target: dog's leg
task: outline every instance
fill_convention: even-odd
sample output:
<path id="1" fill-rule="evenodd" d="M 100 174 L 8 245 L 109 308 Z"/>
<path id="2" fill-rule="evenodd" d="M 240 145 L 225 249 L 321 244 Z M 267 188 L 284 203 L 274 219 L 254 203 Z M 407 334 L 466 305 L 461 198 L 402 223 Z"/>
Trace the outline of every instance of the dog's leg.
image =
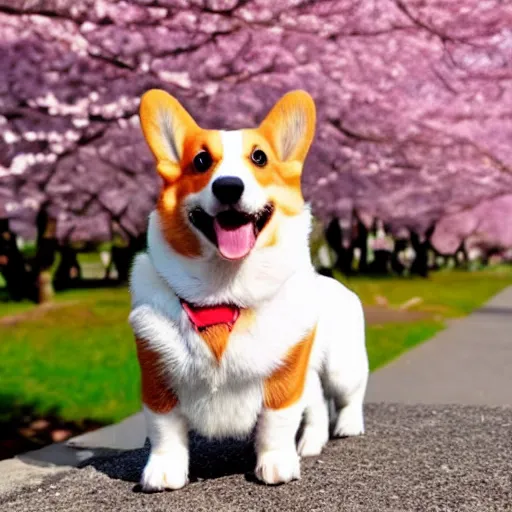
<path id="1" fill-rule="evenodd" d="M 364 432 L 363 404 L 366 382 L 363 382 L 350 393 L 341 393 L 334 397 L 334 401 L 336 409 L 336 415 L 333 433 L 334 437 L 344 437 L 362 435 Z"/>
<path id="2" fill-rule="evenodd" d="M 331 304 L 339 304 L 344 312 L 342 327 L 338 324 L 338 317 L 331 311 L 322 319 L 323 327 L 318 334 L 327 337 L 323 341 L 326 347 L 325 358 L 321 378 L 325 388 L 326 395 L 334 400 L 335 410 L 333 432 L 334 437 L 343 437 L 364 434 L 363 403 L 368 377 L 368 360 L 365 345 L 365 331 L 363 310 L 360 302 L 355 295 L 344 292 L 337 294 L 343 289 L 338 286 L 331 290 L 330 300 Z"/>
<path id="3" fill-rule="evenodd" d="M 141 372 L 142 399 L 148 434 L 151 445 L 151 452 L 141 478 L 141 485 L 144 491 L 154 491 L 166 489 L 179 489 L 187 483 L 189 464 L 188 441 L 188 424 L 186 418 L 181 414 L 178 399 L 170 387 L 167 361 L 162 358 L 162 353 L 171 354 L 175 360 L 186 357 L 177 329 L 171 322 L 147 305 L 140 305 L 130 313 L 130 322 L 136 336 L 137 353 Z"/>
<path id="4" fill-rule="evenodd" d="M 362 350 L 353 350 L 352 354 L 348 353 L 345 359 L 335 348 L 327 357 L 329 361 L 326 366 L 326 370 L 322 380 L 326 386 L 327 396 L 333 399 L 334 403 L 333 433 L 334 437 L 344 437 L 364 434 L 363 404 L 368 377 L 368 367 L 366 355 Z"/>
<path id="5" fill-rule="evenodd" d="M 298 445 L 298 452 L 300 456 L 312 456 L 319 455 L 328 440 L 329 434 L 329 419 L 327 405 L 318 373 L 314 370 L 310 370 L 306 382 L 305 396 L 306 404 L 304 429 Z"/>
<path id="6" fill-rule="evenodd" d="M 364 354 L 354 357 L 350 365 L 346 365 L 347 361 L 342 359 L 342 355 L 337 354 L 335 349 L 332 354 L 327 355 L 329 362 L 326 367 L 322 380 L 326 388 L 327 396 L 333 400 L 334 404 L 333 433 L 334 437 L 344 437 L 364 434 L 363 404 L 368 377 L 368 368 Z"/>
<path id="7" fill-rule="evenodd" d="M 295 442 L 296 434 L 300 424 L 305 406 L 305 389 L 309 359 L 316 332 L 316 325 L 306 335 L 302 340 L 289 350 L 281 365 L 264 383 L 264 406 L 258 422 L 256 444 L 257 462 L 256 475 L 259 479 L 268 484 L 274 484 L 283 483 L 300 478 L 300 461 Z"/>
<path id="8" fill-rule="evenodd" d="M 301 421 L 303 407 L 298 403 L 284 409 L 272 409 L 264 408 L 260 416 L 257 429 L 256 442 L 257 463 L 255 473 L 257 478 L 267 484 L 276 484 L 283 483 L 300 478 L 300 460 L 296 450 L 295 437 Z"/>
<path id="9" fill-rule="evenodd" d="M 142 475 L 141 484 L 144 491 L 158 491 L 166 489 L 179 489 L 186 485 L 188 481 L 189 462 L 188 433 L 187 421 L 179 411 L 179 408 L 175 408 L 168 413 L 161 414 L 151 411 L 148 407 L 144 407 L 144 411 L 151 448 L 150 455 Z"/>

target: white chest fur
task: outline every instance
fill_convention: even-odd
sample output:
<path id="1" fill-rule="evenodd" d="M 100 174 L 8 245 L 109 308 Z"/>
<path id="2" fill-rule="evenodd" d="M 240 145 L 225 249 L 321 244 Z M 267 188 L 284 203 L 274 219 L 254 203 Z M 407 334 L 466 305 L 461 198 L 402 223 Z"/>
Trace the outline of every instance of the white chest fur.
<path id="1" fill-rule="evenodd" d="M 315 275 L 308 272 L 289 279 L 282 286 L 272 299 L 251 310 L 250 319 L 242 329 L 234 328 L 221 359 L 217 360 L 208 346 L 193 328 L 173 291 L 157 274 L 148 256 L 140 254 L 135 263 L 132 276 L 133 309 L 130 320 L 135 333 L 146 340 L 150 348 L 159 353 L 164 362 L 172 388 L 178 397 L 180 408 L 188 419 L 192 428 L 205 435 L 219 437 L 230 435 L 244 435 L 252 429 L 262 406 L 264 380 L 278 368 L 288 352 L 317 323 L 318 313 L 311 291 L 314 287 Z"/>
<path id="2" fill-rule="evenodd" d="M 246 384 L 238 383 L 238 385 L 224 386 L 220 388 L 184 387 L 180 389 L 180 410 L 187 418 L 192 428 L 204 436 L 217 438 L 245 436 L 250 433 L 253 428 L 262 407 L 262 389 L 259 382 Z"/>

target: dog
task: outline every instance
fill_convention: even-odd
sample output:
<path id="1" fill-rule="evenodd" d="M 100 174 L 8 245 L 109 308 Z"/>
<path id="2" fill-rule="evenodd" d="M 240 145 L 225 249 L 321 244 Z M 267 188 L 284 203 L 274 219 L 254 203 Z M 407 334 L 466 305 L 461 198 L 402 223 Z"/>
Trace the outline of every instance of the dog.
<path id="1" fill-rule="evenodd" d="M 328 440 L 330 429 L 335 437 L 355 436 L 364 433 L 363 402 L 368 376 L 364 315 L 358 297 L 334 279 L 318 275 L 312 266 L 309 249 L 311 214 L 301 192 L 301 172 L 314 136 L 316 116 L 315 102 L 306 91 L 290 91 L 279 100 L 257 128 L 229 131 L 202 129 L 176 99 L 163 90 L 152 89 L 142 96 L 139 112 L 143 134 L 155 159 L 162 186 L 155 210 L 149 216 L 146 253 L 139 254 L 133 262 L 130 284 L 132 304 L 129 320 L 135 336 L 141 379 L 143 407 L 151 450 L 140 481 L 144 492 L 183 488 L 188 482 L 189 460 L 188 433 L 191 429 L 208 438 L 243 437 L 254 432 L 256 459 L 255 477 L 267 484 L 285 483 L 300 478 L 300 457 L 319 455 Z M 296 445 L 296 435 L 302 423 L 302 436 Z"/>

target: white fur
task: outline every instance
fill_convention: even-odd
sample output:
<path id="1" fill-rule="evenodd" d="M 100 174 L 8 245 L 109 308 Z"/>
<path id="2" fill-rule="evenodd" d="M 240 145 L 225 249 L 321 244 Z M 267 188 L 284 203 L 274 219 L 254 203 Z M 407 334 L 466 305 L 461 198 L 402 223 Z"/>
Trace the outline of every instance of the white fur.
<path id="1" fill-rule="evenodd" d="M 245 436 L 257 425 L 257 459 L 256 476 L 268 484 L 287 482 L 300 476 L 299 455 L 318 455 L 327 441 L 329 424 L 327 400 L 334 400 L 334 434 L 340 436 L 361 434 L 364 430 L 362 405 L 368 373 L 362 307 L 357 297 L 335 280 L 316 275 L 311 264 L 308 245 L 310 214 L 307 208 L 301 215 L 279 217 L 278 243 L 270 247 L 253 249 L 247 257 L 237 262 L 226 261 L 218 256 L 212 244 L 203 238 L 203 256 L 193 259 L 180 256 L 164 240 L 156 211 L 150 215 L 148 234 L 148 253 L 139 255 L 134 264 L 131 277 L 132 309 L 130 320 L 134 333 L 164 358 L 167 381 L 178 398 L 178 404 L 170 414 L 162 415 L 145 410 L 152 450 L 141 481 L 144 489 L 178 488 L 186 484 L 188 467 L 187 430 L 191 428 L 209 437 Z M 178 296 L 198 305 L 229 303 L 253 310 L 253 318 L 247 330 L 233 330 L 219 363 L 203 340 L 194 330 L 180 304 Z M 263 407 L 263 382 L 281 365 L 286 353 L 317 326 L 303 395 L 297 403 L 283 410 L 268 410 Z M 236 148 L 242 148 L 239 135 L 223 133 L 225 157 L 217 173 L 233 172 L 250 182 L 242 168 L 235 165 L 241 156 Z M 304 412 L 305 428 L 297 450 L 294 439 Z M 205 195 L 192 198 L 206 208 L 210 198 L 208 190 Z M 246 188 L 254 206 L 259 201 L 258 194 L 250 195 Z"/>
<path id="2" fill-rule="evenodd" d="M 329 414 L 320 379 L 319 373 L 314 370 L 310 370 L 307 377 L 304 401 L 305 408 L 304 413 L 305 419 L 303 432 L 299 441 L 298 448 L 299 455 L 304 456 L 314 456 L 320 454 L 329 437 Z"/>
<path id="3" fill-rule="evenodd" d="M 307 126 L 307 122 L 305 114 L 301 109 L 297 109 L 289 112 L 285 123 L 280 127 L 281 135 L 278 139 L 279 143 L 279 151 L 282 159 L 287 160 L 293 152 L 297 145 L 304 136 Z"/>
<path id="4" fill-rule="evenodd" d="M 192 259 L 179 255 L 163 239 L 157 211 L 150 214 L 148 230 L 148 253 L 157 272 L 174 292 L 189 302 L 208 305 L 228 302 L 244 307 L 253 308 L 274 296 L 281 286 L 293 273 L 300 271 L 309 273 L 313 271 L 309 255 L 308 240 L 311 220 L 309 209 L 295 217 L 281 216 L 280 221 L 280 244 L 252 251 L 244 260 L 231 262 L 216 256 L 216 250 L 210 242 L 202 242 L 206 245 L 203 257 Z M 293 262 L 289 261 L 292 254 Z"/>
<path id="5" fill-rule="evenodd" d="M 300 478 L 300 463 L 295 444 L 295 436 L 300 423 L 303 408 L 301 401 L 283 410 L 274 410 L 262 409 L 258 425 L 256 444 L 257 461 L 255 473 L 260 480 L 268 484 L 274 484 L 283 483 Z"/>
<path id="6" fill-rule="evenodd" d="M 176 139 L 176 120 L 172 116 L 169 111 L 164 110 L 160 110 L 157 117 L 161 132 L 165 135 L 161 139 L 166 146 L 168 157 L 173 162 L 179 162 L 181 156 Z"/>
<path id="7" fill-rule="evenodd" d="M 151 442 L 151 453 L 142 475 L 141 482 L 142 488 L 146 491 L 159 491 L 165 489 L 178 489 L 184 486 L 188 481 L 189 454 L 188 449 L 188 427 L 186 419 L 177 408 L 166 414 L 156 414 L 144 406 L 144 412 Z"/>
<path id="8" fill-rule="evenodd" d="M 187 205 L 200 206 L 208 213 L 213 216 L 228 207 L 219 203 L 212 192 L 212 183 L 218 178 L 224 176 L 235 176 L 241 179 L 244 183 L 244 192 L 237 206 L 241 210 L 250 213 L 255 213 L 265 206 L 268 199 L 251 171 L 249 162 L 247 156 L 243 154 L 243 136 L 241 131 L 221 131 L 220 133 L 223 150 L 223 158 L 213 174 L 207 186 L 197 194 L 191 194 L 186 201 Z"/>

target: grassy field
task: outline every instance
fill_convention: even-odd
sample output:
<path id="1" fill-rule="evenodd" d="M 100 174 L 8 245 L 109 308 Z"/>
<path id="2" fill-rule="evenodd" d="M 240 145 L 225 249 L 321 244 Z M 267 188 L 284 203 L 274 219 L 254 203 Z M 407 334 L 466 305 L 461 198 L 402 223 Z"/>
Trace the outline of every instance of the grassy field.
<path id="1" fill-rule="evenodd" d="M 66 419 L 75 420 L 86 418 L 107 422 L 116 421 L 139 409 L 139 377 L 132 334 L 128 325 L 129 297 L 127 289 L 70 290 L 59 294 L 52 308 L 41 309 L 27 303 L 16 304 L 0 303 L 0 416 L 8 415 L 10 410 L 27 404 L 42 414 L 52 412 Z M 372 305 L 378 300 L 387 299 L 390 308 L 395 308 L 414 297 L 420 298 L 414 310 L 424 312 L 424 316 L 418 320 L 399 323 L 385 323 L 369 325 L 367 329 L 367 345 L 372 369 L 379 367 L 444 327 L 446 319 L 465 315 L 503 288 L 512 283 L 512 270 L 503 270 L 468 273 L 452 271 L 433 274 L 429 280 L 385 278 L 381 279 L 358 278 L 343 280 L 347 286 L 358 293 L 366 305 Z"/>
<path id="2" fill-rule="evenodd" d="M 88 418 L 107 422 L 120 419 L 139 408 L 139 377 L 132 334 L 127 319 L 129 308 L 129 295 L 127 289 L 97 289 L 65 292 L 59 294 L 55 306 L 40 313 L 26 308 L 21 314 L 28 316 L 14 325 L 0 325 L 0 356 L 1 408 L 5 413 L 9 403 L 14 410 L 25 403 L 44 414 L 52 411 L 66 419 Z"/>
<path id="3" fill-rule="evenodd" d="M 379 298 L 385 298 L 389 303 L 389 308 L 398 308 L 412 298 L 419 299 L 417 305 L 409 310 L 424 313 L 425 318 L 411 322 L 370 325 L 367 328 L 367 346 L 371 369 L 373 370 L 387 363 L 415 345 L 431 337 L 446 326 L 446 320 L 467 315 L 505 287 L 512 284 L 512 269 L 508 267 L 495 267 L 497 268 L 474 272 L 456 271 L 443 271 L 432 273 L 429 279 L 415 278 L 380 278 L 358 277 L 349 279 L 337 276 L 345 285 L 357 293 L 365 305 L 375 304 Z"/>

